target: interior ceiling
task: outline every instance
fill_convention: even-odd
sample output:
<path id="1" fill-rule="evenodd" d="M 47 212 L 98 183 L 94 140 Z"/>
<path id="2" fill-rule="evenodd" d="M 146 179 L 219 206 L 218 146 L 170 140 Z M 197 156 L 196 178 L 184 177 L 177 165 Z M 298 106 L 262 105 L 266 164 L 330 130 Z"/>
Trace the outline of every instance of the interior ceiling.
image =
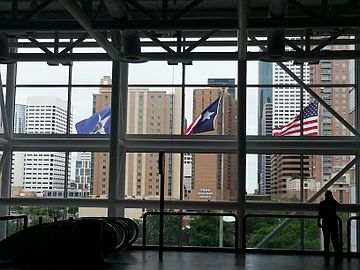
<path id="1" fill-rule="evenodd" d="M 118 20 L 111 17 L 103 0 L 87 0 L 75 1 L 84 13 L 91 18 L 93 28 L 99 31 L 129 29 L 162 31 L 167 30 L 184 30 L 236 29 L 238 19 L 237 0 L 147 0 L 124 0 L 128 8 L 128 17 L 123 20 Z M 314 29 L 335 29 L 339 27 L 359 27 L 360 1 L 352 0 L 289 0 L 286 17 L 282 20 L 275 20 L 269 17 L 268 6 L 268 0 L 251 0 L 248 12 L 248 26 L 250 30 L 257 30 L 274 27 L 279 27 L 291 30 L 307 28 Z M 59 31 L 84 31 L 77 21 L 64 7 L 61 0 L 0 0 L 0 30 L 10 34 L 21 33 L 30 31 L 39 32 L 48 32 L 52 29 Z"/>
<path id="2" fill-rule="evenodd" d="M 165 48 L 167 55 L 147 55 L 148 59 L 186 61 L 195 57 L 200 60 L 236 59 L 236 55 L 229 53 L 194 54 L 190 55 L 191 50 L 184 54 L 180 55 L 179 51 L 173 51 L 167 46 L 232 46 L 237 46 L 236 41 L 240 12 L 236 6 L 244 0 L 108 0 L 0 0 L 0 32 L 4 32 L 9 37 L 17 37 L 21 43 L 10 41 L 10 47 L 25 46 L 23 40 L 28 39 L 30 46 L 38 47 L 47 54 L 41 59 L 34 55 L 13 55 L 14 59 L 21 61 L 52 59 L 64 58 L 65 53 L 61 54 L 51 53 L 48 48 L 54 48 L 66 39 L 74 39 L 70 43 L 60 45 L 67 47 L 69 53 L 72 47 L 89 45 L 89 36 L 98 43 L 92 42 L 90 46 L 102 46 L 108 53 L 113 50 L 108 41 L 112 32 L 128 30 L 137 30 L 142 38 L 142 43 L 151 46 Z M 327 59 L 360 58 L 360 51 L 351 51 L 348 56 L 341 52 L 324 52 L 325 45 L 320 46 L 315 50 L 304 50 L 296 46 L 302 45 L 315 46 L 327 39 L 327 44 L 360 44 L 359 39 L 337 39 L 341 36 L 354 36 L 360 27 L 360 0 L 249 0 L 247 26 L 248 36 L 257 38 L 248 41 L 248 46 L 263 46 L 268 33 L 274 29 L 282 29 L 287 37 L 302 37 L 304 38 L 286 42 L 293 44 L 294 52 L 285 52 L 293 59 L 309 60 L 314 59 Z M 286 13 L 283 18 L 275 18 L 269 15 L 269 1 L 278 3 L 287 2 Z M 190 37 L 196 38 L 202 41 L 197 44 L 188 44 L 182 39 Z M 258 59 L 262 53 L 248 53 L 248 60 Z M 115 3 L 114 8 L 121 2 L 123 6 L 117 12 L 109 6 Z M 158 39 L 172 37 L 172 43 Z M 215 37 L 221 37 L 222 41 L 215 45 Z M 119 18 L 114 17 L 118 12 L 127 16 Z M 74 58 L 67 53 L 68 60 L 81 58 Z M 104 56 L 96 56 L 100 59 L 108 59 Z M 233 40 L 223 39 L 229 37 Z M 91 55 L 87 59 L 95 56 Z"/>

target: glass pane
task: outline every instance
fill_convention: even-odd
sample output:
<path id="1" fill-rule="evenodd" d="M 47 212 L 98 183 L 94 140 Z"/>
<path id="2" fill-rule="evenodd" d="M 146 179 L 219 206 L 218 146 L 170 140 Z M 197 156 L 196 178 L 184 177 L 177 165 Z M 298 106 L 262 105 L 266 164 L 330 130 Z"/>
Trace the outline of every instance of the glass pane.
<path id="1" fill-rule="evenodd" d="M 18 62 L 17 67 L 17 84 L 68 84 L 68 71 L 69 67 L 61 65 L 49 65 L 45 62 Z"/>
<path id="2" fill-rule="evenodd" d="M 129 88 L 128 95 L 128 105 L 127 130 L 128 134 L 180 134 L 181 124 L 181 89 L 177 88 L 173 89 L 139 88 Z"/>
<path id="3" fill-rule="evenodd" d="M 15 105 L 14 128 L 14 133 L 41 134 L 62 134 L 66 133 L 67 121 L 67 89 L 63 88 L 53 88 L 17 88 Z"/>
<path id="4" fill-rule="evenodd" d="M 246 244 L 247 248 L 283 249 L 292 250 L 320 250 L 321 248 L 320 241 L 321 243 L 321 230 L 317 225 L 317 217 L 315 214 L 313 218 L 297 219 L 299 218 L 278 218 L 275 213 L 275 217 L 248 217 L 246 220 Z M 267 236 L 269 238 L 265 240 Z M 277 228 L 281 227 L 281 229 Z"/>
<path id="5" fill-rule="evenodd" d="M 218 201 L 234 201 L 237 197 L 237 183 L 236 179 L 237 171 L 237 160 L 236 155 L 232 154 L 188 154 L 184 154 L 184 176 L 183 180 L 184 200 Z"/>
<path id="6" fill-rule="evenodd" d="M 110 106 L 111 102 L 111 88 L 105 87 L 98 88 L 74 88 L 72 92 L 72 114 L 74 120 L 73 122 L 72 133 L 79 134 L 109 134 L 111 118 L 107 117 L 111 114 Z M 101 85 L 111 84 L 111 78 L 108 76 L 103 76 L 100 81 Z"/>
<path id="7" fill-rule="evenodd" d="M 158 165 L 158 153 L 126 153 L 126 187 L 125 194 L 127 198 L 142 199 L 159 199 L 160 197 L 161 180 Z M 166 153 L 165 156 L 164 172 L 165 186 L 165 199 L 180 199 L 180 154 L 170 154 Z"/>
<path id="8" fill-rule="evenodd" d="M 312 198 L 316 193 L 342 170 L 353 158 L 352 156 L 344 155 L 303 155 L 302 161 L 303 165 L 303 169 L 301 173 L 301 155 L 291 154 L 267 154 L 265 155 L 259 155 L 258 161 L 258 187 L 255 193 L 259 195 L 258 199 L 282 201 L 302 201 L 306 202 L 310 200 L 312 202 L 319 201 L 321 197 L 317 197 L 315 201 Z M 355 198 L 351 199 L 350 191 L 355 182 L 354 173 L 354 166 L 346 172 L 328 188 L 333 192 L 335 198 L 341 203 L 349 203 Z M 303 199 L 301 199 L 301 174 L 303 175 Z"/>
<path id="9" fill-rule="evenodd" d="M 144 63 L 138 64 L 129 64 L 129 76 L 128 81 L 129 85 L 134 84 L 181 84 L 182 77 L 182 68 L 181 64 L 175 65 L 170 65 L 166 62 L 162 61 L 152 61 L 154 62 L 149 61 Z"/>
<path id="10" fill-rule="evenodd" d="M 237 131 L 237 101 L 235 96 L 236 88 L 232 87 L 205 87 L 201 88 L 185 88 L 185 131 L 188 127 L 188 132 L 183 134 L 192 135 L 202 132 L 200 135 L 235 135 Z M 215 101 L 221 96 L 219 103 Z M 211 114 L 207 118 L 207 110 Z M 207 125 L 205 120 L 209 120 Z M 202 115 L 201 119 L 197 118 Z M 194 125 L 193 129 L 189 128 Z M 203 122 L 206 125 L 202 125 Z M 194 124 L 199 123 L 201 124 Z"/>
<path id="11" fill-rule="evenodd" d="M 203 215 L 180 213 L 173 211 L 165 212 L 164 221 L 164 245 L 169 246 L 188 246 L 211 247 L 235 247 L 235 219 L 231 216 L 218 214 L 218 215 L 207 214 Z M 148 212 L 146 220 L 146 245 L 159 245 L 159 215 Z"/>
<path id="12" fill-rule="evenodd" d="M 109 61 L 105 62 L 79 62 L 77 61 L 73 63 L 73 84 L 93 84 L 97 85 L 100 83 L 100 79 L 107 76 L 111 76 L 112 72 L 112 62 Z"/>
<path id="13" fill-rule="evenodd" d="M 65 153 L 59 152 L 14 152 L 13 156 L 11 197 L 45 197 L 58 198 L 64 197 L 65 167 Z M 70 170 L 69 172 L 69 178 L 70 176 Z"/>
<path id="14" fill-rule="evenodd" d="M 54 222 L 54 218 L 55 218 L 59 220 L 67 219 L 68 211 L 71 213 L 71 208 L 52 207 L 36 206 L 12 206 L 11 208 L 11 212 L 15 215 L 27 215 L 28 217 L 28 225 L 30 226 L 35 225 L 40 223 L 40 219 L 42 219 L 42 223 Z"/>

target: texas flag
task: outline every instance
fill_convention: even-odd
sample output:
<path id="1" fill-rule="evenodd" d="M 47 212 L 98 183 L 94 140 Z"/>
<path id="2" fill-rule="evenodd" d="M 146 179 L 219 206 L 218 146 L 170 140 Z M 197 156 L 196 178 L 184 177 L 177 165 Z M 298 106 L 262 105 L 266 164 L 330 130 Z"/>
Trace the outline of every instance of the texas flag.
<path id="1" fill-rule="evenodd" d="M 78 134 L 110 134 L 111 120 L 111 108 L 110 106 L 106 106 L 101 110 L 97 112 L 88 118 L 81 121 L 75 124 L 75 128 L 76 128 Z"/>
<path id="2" fill-rule="evenodd" d="M 215 126 L 214 122 L 218 112 L 219 106 L 221 102 L 222 95 L 220 95 L 217 99 L 204 110 L 203 111 L 190 125 L 184 132 L 184 135 L 189 135 L 210 131 L 215 130 Z"/>

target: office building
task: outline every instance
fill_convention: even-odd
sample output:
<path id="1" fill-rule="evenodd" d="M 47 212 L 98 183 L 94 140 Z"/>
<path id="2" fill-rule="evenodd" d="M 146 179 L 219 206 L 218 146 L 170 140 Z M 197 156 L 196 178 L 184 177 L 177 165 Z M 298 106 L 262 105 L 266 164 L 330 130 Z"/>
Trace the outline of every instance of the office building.
<path id="1" fill-rule="evenodd" d="M 192 190 L 188 197 L 191 200 L 230 200 L 234 199 L 236 195 L 235 188 L 236 182 L 234 181 L 237 172 L 236 163 L 236 156 L 229 154 L 192 154 L 192 173 L 193 185 Z M 221 88 L 206 88 L 202 89 L 195 89 L 193 92 L 193 120 L 208 106 L 213 102 L 223 93 L 223 102 L 219 107 L 218 115 L 215 121 L 215 130 L 202 134 L 211 135 L 221 134 L 228 135 L 236 134 L 236 121 L 237 101 L 225 90 Z"/>
<path id="2" fill-rule="evenodd" d="M 273 63 L 273 75 L 272 79 L 274 84 L 279 84 L 283 86 L 273 87 L 273 94 L 272 98 L 273 108 L 272 125 L 273 127 L 285 125 L 292 120 L 292 118 L 300 113 L 301 99 L 301 93 L 299 88 L 288 86 L 293 82 L 292 78 L 279 66 Z M 313 176 L 312 157 L 305 155 L 302 157 L 299 155 L 272 155 L 271 160 L 271 191 L 273 199 L 291 199 L 287 191 L 287 182 L 292 179 L 298 178 L 301 173 L 301 159 L 303 159 L 303 167 L 302 172 L 303 178 L 308 178 Z M 302 79 L 305 83 L 309 83 L 310 79 L 310 67 L 307 65 L 303 65 L 303 67 L 287 62 L 286 65 L 294 74 Z M 309 104 L 310 94 L 303 90 L 302 102 L 304 107 Z"/>
<path id="3" fill-rule="evenodd" d="M 79 152 L 77 154 L 75 170 L 75 180 L 73 184 L 75 185 L 76 189 L 86 192 L 90 193 L 91 189 L 92 178 L 91 177 L 91 153 L 87 152 Z"/>
<path id="4" fill-rule="evenodd" d="M 258 170 L 259 176 L 258 177 L 259 184 L 258 191 L 259 195 L 271 195 L 271 154 L 260 154 L 259 157 L 259 166 Z M 263 107 L 261 122 L 261 133 L 258 135 L 267 136 L 271 136 L 272 132 L 272 103 L 270 102 L 264 104 Z"/>
<path id="5" fill-rule="evenodd" d="M 40 197 L 43 196 L 43 192 L 47 190 L 58 189 L 64 189 L 65 173 L 65 152 L 29 152 L 24 153 L 24 193 L 33 193 Z M 26 114 L 26 119 L 25 132 L 28 134 L 62 134 L 66 133 L 67 119 L 67 103 L 59 98 L 53 97 L 27 97 Z"/>
<path id="6" fill-rule="evenodd" d="M 170 92 L 164 91 L 154 91 L 147 89 L 129 89 L 128 96 L 127 132 L 130 134 L 180 134 L 181 123 L 180 118 L 181 97 L 179 89 Z M 158 169 L 158 152 L 153 153 L 131 153 L 127 154 L 126 167 L 126 196 L 129 198 L 147 198 L 158 197 L 160 192 L 160 177 Z M 109 157 L 108 153 L 94 153 L 93 164 L 93 193 L 95 196 L 106 195 L 108 189 L 109 165 Z M 180 155 L 166 155 L 165 182 L 165 192 L 167 198 L 179 198 L 180 194 Z M 101 88 L 98 94 L 94 94 L 94 112 L 100 110 L 105 106 L 109 105 L 111 101 L 111 93 L 110 88 Z M 101 84 L 107 84 L 111 83 L 111 78 L 106 76 L 101 79 Z"/>
<path id="7" fill-rule="evenodd" d="M 209 86 L 222 87 L 222 84 L 224 87 L 222 88 L 226 89 L 228 94 L 231 95 L 232 98 L 236 99 L 236 88 L 233 86 L 231 85 L 235 85 L 235 79 L 233 78 L 209 78 L 208 80 L 208 84 Z M 229 86 L 230 85 L 232 86 Z"/>

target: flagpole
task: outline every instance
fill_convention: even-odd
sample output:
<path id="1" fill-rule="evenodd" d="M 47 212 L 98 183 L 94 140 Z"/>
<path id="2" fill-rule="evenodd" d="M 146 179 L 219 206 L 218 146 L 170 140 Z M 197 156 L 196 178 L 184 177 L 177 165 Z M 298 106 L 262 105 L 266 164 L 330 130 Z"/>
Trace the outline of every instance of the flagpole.
<path id="1" fill-rule="evenodd" d="M 300 153 L 300 186 L 300 202 L 304 203 L 304 155 Z M 303 99 L 304 101 L 303 87 L 300 87 L 300 136 L 304 135 L 304 112 Z M 300 234 L 300 242 L 301 250 L 304 250 L 304 219 L 301 219 Z M 300 66 L 300 79 L 303 80 L 304 78 L 304 73 L 303 62 Z"/>
<path id="2" fill-rule="evenodd" d="M 221 191 L 220 198 L 222 202 L 224 199 L 224 154 L 221 154 Z M 219 223 L 219 247 L 223 247 L 223 216 L 220 216 Z M 223 136 L 224 134 L 224 120 L 225 116 L 224 111 L 225 113 L 224 102 L 224 90 L 222 93 L 221 103 L 222 109 L 222 113 L 221 118 L 222 122 L 221 132 Z M 223 212 L 223 210 L 220 211 Z"/>

